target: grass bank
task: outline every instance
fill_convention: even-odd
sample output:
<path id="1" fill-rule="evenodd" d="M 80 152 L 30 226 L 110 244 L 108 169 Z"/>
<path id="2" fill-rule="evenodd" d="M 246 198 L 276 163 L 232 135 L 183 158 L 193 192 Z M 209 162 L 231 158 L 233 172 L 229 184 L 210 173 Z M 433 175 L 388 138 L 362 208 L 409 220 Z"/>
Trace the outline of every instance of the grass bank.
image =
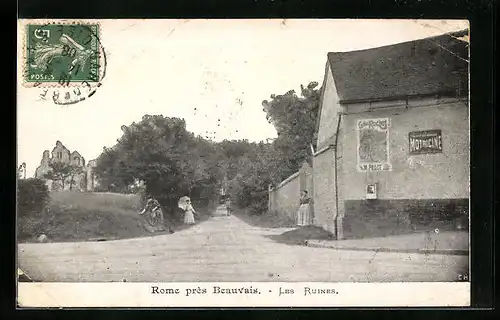
<path id="1" fill-rule="evenodd" d="M 39 235 L 45 234 L 50 242 L 93 241 L 131 238 L 165 234 L 170 232 L 150 233 L 145 230 L 143 217 L 137 214 L 141 209 L 140 197 L 136 195 L 109 193 L 56 192 L 52 192 L 50 202 L 44 212 L 37 215 L 18 219 L 18 242 L 36 242 Z M 190 227 L 182 224 L 182 217 L 176 216 L 174 217 L 165 212 L 165 223 L 167 227 L 171 227 L 175 232 Z M 197 222 L 202 222 L 208 218 L 214 206 L 193 202 L 198 213 Z"/>

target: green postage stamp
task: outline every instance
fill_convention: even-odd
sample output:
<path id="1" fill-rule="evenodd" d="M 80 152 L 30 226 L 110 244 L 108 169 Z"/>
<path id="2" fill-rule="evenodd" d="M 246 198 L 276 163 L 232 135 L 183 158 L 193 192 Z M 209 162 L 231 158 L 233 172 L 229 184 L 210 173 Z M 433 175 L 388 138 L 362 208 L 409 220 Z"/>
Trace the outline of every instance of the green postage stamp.
<path id="1" fill-rule="evenodd" d="M 86 22 L 44 22 L 32 21 L 25 25 L 25 39 L 23 84 L 27 86 L 52 87 L 79 86 L 85 84 L 99 83 L 104 75 L 105 63 L 104 51 L 100 42 L 100 28 L 98 23 Z"/>

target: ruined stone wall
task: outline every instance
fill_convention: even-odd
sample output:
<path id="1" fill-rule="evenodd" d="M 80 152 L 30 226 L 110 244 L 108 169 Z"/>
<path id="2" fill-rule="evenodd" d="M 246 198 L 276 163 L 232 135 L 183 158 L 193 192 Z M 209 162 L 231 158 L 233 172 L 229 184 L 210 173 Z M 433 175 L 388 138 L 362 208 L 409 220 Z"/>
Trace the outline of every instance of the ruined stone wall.
<path id="1" fill-rule="evenodd" d="M 95 164 L 96 166 L 95 160 L 91 160 L 85 168 L 86 176 L 86 190 L 89 191 L 94 191 L 99 185 L 94 170 Z"/>
<path id="2" fill-rule="evenodd" d="M 44 178 L 45 174 L 50 171 L 50 163 L 55 162 L 60 162 L 81 167 L 83 172 L 73 177 L 74 181 L 75 182 L 71 183 L 71 177 L 67 178 L 64 184 L 64 190 L 81 191 L 93 191 L 98 184 L 94 173 L 93 168 L 95 165 L 95 160 L 89 161 L 88 165 L 85 165 L 85 159 L 76 151 L 71 152 L 59 141 L 57 141 L 55 146 L 52 151 L 46 150 L 43 153 L 40 165 L 35 172 L 35 177 L 41 179 L 45 179 L 49 190 L 58 191 L 62 191 L 63 189 L 60 181 L 54 181 Z"/>
<path id="3" fill-rule="evenodd" d="M 51 161 L 55 162 L 56 161 L 70 164 L 70 151 L 59 141 L 57 141 L 55 146 L 51 153 L 52 157 L 51 156 Z"/>
<path id="4" fill-rule="evenodd" d="M 41 162 L 39 168 L 38 166 L 35 172 L 35 178 L 42 179 L 43 179 L 43 176 L 49 171 L 50 167 L 49 168 L 50 160 L 50 155 L 48 150 L 45 150 L 43 153 Z"/>

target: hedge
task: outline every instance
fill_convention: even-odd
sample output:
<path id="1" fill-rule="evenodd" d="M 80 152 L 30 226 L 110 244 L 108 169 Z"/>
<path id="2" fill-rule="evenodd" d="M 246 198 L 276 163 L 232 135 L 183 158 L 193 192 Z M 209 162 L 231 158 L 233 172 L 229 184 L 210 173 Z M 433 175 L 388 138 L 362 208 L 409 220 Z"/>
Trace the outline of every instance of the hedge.
<path id="1" fill-rule="evenodd" d="M 46 206 L 50 199 L 49 190 L 44 180 L 33 178 L 23 179 L 18 180 L 17 187 L 17 200 L 18 216 L 21 217 L 33 215 L 41 214 Z"/>

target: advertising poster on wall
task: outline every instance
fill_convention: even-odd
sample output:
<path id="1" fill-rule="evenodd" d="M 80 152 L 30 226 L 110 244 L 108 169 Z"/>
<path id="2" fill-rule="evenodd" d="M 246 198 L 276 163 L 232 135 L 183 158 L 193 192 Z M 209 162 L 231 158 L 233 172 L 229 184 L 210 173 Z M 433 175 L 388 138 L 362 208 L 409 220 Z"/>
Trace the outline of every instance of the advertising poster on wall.
<path id="1" fill-rule="evenodd" d="M 409 151 L 410 155 L 426 154 L 433 153 L 440 153 L 443 151 L 442 142 L 442 135 L 441 130 L 428 130 L 424 131 L 417 131 L 409 133 Z"/>
<path id="2" fill-rule="evenodd" d="M 376 171 L 391 171 L 391 167 L 389 153 L 389 131 L 390 123 L 388 118 L 379 118 L 375 119 L 359 119 L 357 122 L 357 168 L 359 172 Z"/>

